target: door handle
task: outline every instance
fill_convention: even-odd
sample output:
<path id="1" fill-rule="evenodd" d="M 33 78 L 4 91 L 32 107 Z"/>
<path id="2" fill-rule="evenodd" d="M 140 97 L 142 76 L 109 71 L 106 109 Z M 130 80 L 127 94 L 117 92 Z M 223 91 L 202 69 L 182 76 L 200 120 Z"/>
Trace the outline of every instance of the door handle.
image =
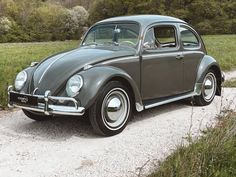
<path id="1" fill-rule="evenodd" d="M 176 58 L 178 60 L 180 60 L 184 58 L 184 55 L 180 54 L 182 55 L 177 55 Z"/>

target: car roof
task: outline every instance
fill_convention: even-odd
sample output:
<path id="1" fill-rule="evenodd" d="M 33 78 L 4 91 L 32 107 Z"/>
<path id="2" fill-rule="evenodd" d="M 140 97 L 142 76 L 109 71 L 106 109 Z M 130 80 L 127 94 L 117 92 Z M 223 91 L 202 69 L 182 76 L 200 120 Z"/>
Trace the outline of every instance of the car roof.
<path id="1" fill-rule="evenodd" d="M 156 15 L 134 15 L 130 16 L 124 16 L 109 18 L 101 21 L 96 24 L 109 22 L 126 21 L 133 21 L 138 23 L 142 25 L 143 26 L 147 26 L 154 23 L 168 22 L 177 23 L 186 23 L 186 22 L 177 18 L 172 17 L 168 16 Z"/>

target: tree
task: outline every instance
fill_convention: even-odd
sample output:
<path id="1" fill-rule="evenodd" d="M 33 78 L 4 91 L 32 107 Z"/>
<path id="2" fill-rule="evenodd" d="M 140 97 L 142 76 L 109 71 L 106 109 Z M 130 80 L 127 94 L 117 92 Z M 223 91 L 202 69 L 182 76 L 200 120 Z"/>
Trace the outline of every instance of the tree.
<path id="1" fill-rule="evenodd" d="M 62 7 L 62 6 L 54 4 L 43 4 L 45 5 L 39 7 L 33 11 L 29 18 L 29 20 L 27 26 L 29 34 L 31 38 L 37 41 L 41 41 L 56 40 L 61 39 L 61 40 L 65 39 L 63 32 L 63 27 L 67 14 L 67 10 Z"/>
<path id="2" fill-rule="evenodd" d="M 96 0 L 92 5 L 90 11 L 90 15 L 89 20 L 90 24 L 103 19 L 115 16 L 125 15 L 140 14 L 153 14 L 174 16 L 175 17 L 180 18 L 191 24 L 192 26 L 196 27 L 198 31 L 203 34 L 213 34 L 220 33 L 218 34 L 229 33 L 235 33 L 236 9 L 236 4 L 235 0 L 210 0 L 206 1 L 198 0 L 149 0 L 145 1 L 139 0 L 134 1 L 132 0 Z"/>

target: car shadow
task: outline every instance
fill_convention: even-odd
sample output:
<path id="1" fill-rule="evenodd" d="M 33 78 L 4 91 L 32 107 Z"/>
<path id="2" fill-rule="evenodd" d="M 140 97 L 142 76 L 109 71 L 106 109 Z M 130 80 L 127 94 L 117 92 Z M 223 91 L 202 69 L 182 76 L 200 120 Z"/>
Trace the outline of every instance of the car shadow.
<path id="1" fill-rule="evenodd" d="M 165 114 L 165 113 L 177 110 L 186 108 L 187 107 L 192 106 L 189 100 L 182 100 L 180 101 L 179 101 L 162 105 L 160 106 L 148 109 L 141 112 L 135 112 L 134 115 L 133 119 L 131 120 L 130 124 L 150 118 L 152 118 L 157 115 Z"/>
<path id="2" fill-rule="evenodd" d="M 29 139 L 33 137 L 36 139 L 55 141 L 65 141 L 68 139 L 73 137 L 90 139 L 101 138 L 107 138 L 95 134 L 87 118 L 88 117 L 79 117 L 81 118 L 65 116 L 58 117 L 45 121 L 38 122 L 36 121 L 32 121 L 24 116 L 23 119 L 26 121 L 19 120 L 20 123 L 12 127 L 17 134 L 30 135 Z M 189 102 L 183 101 L 179 101 L 177 102 L 168 104 L 149 109 L 144 111 L 140 113 L 136 112 L 134 114 L 134 118 L 129 122 L 128 126 L 131 126 L 137 122 L 146 120 L 147 119 L 152 118 L 157 115 L 160 115 L 164 113 L 173 111 L 185 108 L 191 106 Z"/>

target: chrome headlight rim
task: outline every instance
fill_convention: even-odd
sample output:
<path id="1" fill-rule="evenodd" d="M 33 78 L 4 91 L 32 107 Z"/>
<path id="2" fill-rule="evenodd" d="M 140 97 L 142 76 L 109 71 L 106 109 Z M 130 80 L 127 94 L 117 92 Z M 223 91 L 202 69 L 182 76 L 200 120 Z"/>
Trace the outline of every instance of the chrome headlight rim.
<path id="1" fill-rule="evenodd" d="M 15 81 L 14 86 L 17 91 L 19 91 L 24 87 L 28 77 L 27 73 L 24 69 L 23 71 L 19 72 L 16 77 Z M 22 74 L 24 75 L 24 79 L 22 80 L 19 79 L 21 73 Z M 22 84 L 17 84 L 17 82 L 22 82 Z"/>
<path id="2" fill-rule="evenodd" d="M 74 97 L 80 93 L 81 89 L 82 88 L 84 83 L 83 78 L 81 75 L 77 74 L 76 74 L 71 77 L 70 78 L 67 82 L 66 87 L 66 92 L 69 97 Z M 71 86 L 73 85 L 70 85 L 72 80 L 74 79 L 79 79 L 76 81 L 79 81 L 79 85 L 77 85 L 77 88 L 75 92 L 72 91 Z"/>

